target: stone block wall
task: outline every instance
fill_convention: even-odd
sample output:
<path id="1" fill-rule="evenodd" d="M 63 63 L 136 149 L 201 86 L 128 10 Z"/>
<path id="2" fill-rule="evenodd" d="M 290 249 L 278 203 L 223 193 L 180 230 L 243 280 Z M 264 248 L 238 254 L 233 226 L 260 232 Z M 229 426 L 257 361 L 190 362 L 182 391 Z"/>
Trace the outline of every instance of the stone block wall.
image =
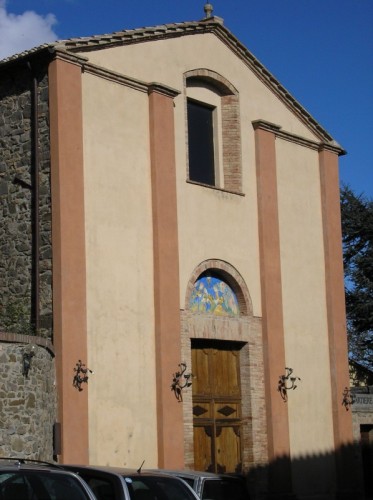
<path id="1" fill-rule="evenodd" d="M 7 68 L 6 72 L 0 72 L 0 250 L 0 329 L 20 333 L 34 333 L 31 317 L 31 307 L 33 291 L 32 276 L 32 251 L 33 238 L 32 197 L 32 167 L 35 156 L 34 132 L 32 99 L 33 77 L 37 76 L 38 86 L 37 130 L 38 140 L 37 148 L 39 159 L 39 225 L 40 235 L 39 239 L 40 319 L 41 331 L 35 333 L 51 337 L 52 331 L 51 213 L 49 124 L 48 91 L 48 80 L 45 68 L 28 67 L 25 61 L 21 66 Z"/>
<path id="2" fill-rule="evenodd" d="M 51 208 L 49 116 L 47 67 L 21 60 L 19 64 L 0 69 L 0 456 L 7 456 L 45 460 L 53 460 L 53 425 L 56 420 L 56 410 L 55 369 L 52 342 L 52 283 Z M 35 231 L 33 213 L 33 195 L 34 191 L 33 168 L 37 163 L 39 176 L 39 292 L 40 330 L 36 331 L 32 312 L 35 301 L 34 261 Z M 35 346 L 28 376 L 22 373 L 24 351 L 30 344 Z M 37 110 L 33 106 L 34 78 L 37 82 Z"/>
<path id="3" fill-rule="evenodd" d="M 0 457 L 17 457 L 49 461 L 53 461 L 53 427 L 56 417 L 55 364 L 51 345 L 40 338 L 23 335 L 10 335 L 2 333 L 0 337 Z M 23 355 L 26 349 L 32 347 L 33 355 L 28 376 L 23 374 Z M 13 338 L 12 343 L 3 340 Z M 32 339 L 34 344 L 28 343 Z"/>

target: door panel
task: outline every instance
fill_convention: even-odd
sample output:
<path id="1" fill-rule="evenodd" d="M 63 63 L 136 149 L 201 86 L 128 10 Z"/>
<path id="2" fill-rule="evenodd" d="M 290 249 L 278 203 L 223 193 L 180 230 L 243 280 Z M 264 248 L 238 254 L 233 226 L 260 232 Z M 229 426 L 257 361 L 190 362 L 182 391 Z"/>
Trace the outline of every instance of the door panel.
<path id="1" fill-rule="evenodd" d="M 224 401 L 222 402 L 215 402 L 214 407 L 214 411 L 213 415 L 216 420 L 223 419 L 236 419 L 240 417 L 240 404 L 236 402 L 234 403 L 230 401 Z"/>
<path id="2" fill-rule="evenodd" d="M 212 438 L 213 430 L 212 426 L 194 426 L 194 450 L 198 450 L 198 453 L 195 457 L 195 469 L 203 471 L 212 471 L 213 467 L 212 460 Z"/>
<path id="3" fill-rule="evenodd" d="M 221 473 L 230 472 L 235 472 L 239 470 L 241 463 L 241 454 L 240 431 L 239 426 L 226 426 L 222 427 L 217 427 L 215 443 L 216 449 L 216 464 L 217 472 Z"/>
<path id="4" fill-rule="evenodd" d="M 192 371 L 195 377 L 192 385 L 193 395 L 194 441 L 194 454 L 195 462 L 194 467 L 198 470 L 218 472 L 239 472 L 241 465 L 241 440 L 240 436 L 241 418 L 241 402 L 239 370 L 239 350 L 235 343 L 210 341 L 205 341 L 203 347 L 192 346 Z"/>
<path id="5" fill-rule="evenodd" d="M 212 391 L 212 388 L 210 384 L 211 377 L 209 375 L 209 350 L 201 349 L 192 349 L 192 372 L 194 376 L 192 387 L 193 391 L 200 396 L 205 395 L 211 395 Z M 193 371 L 193 367 L 198 368 L 198 373 Z"/>
<path id="6" fill-rule="evenodd" d="M 238 366 L 239 356 L 233 351 L 213 350 L 210 355 L 211 373 L 213 388 L 213 392 L 215 395 L 234 396 L 240 396 L 240 391 L 238 377 Z"/>

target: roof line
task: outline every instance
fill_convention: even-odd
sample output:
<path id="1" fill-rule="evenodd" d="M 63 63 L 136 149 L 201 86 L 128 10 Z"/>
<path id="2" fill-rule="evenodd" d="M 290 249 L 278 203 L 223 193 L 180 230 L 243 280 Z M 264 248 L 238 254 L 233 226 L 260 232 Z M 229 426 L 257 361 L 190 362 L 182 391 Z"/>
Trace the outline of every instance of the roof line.
<path id="1" fill-rule="evenodd" d="M 321 139 L 331 143 L 336 147 L 342 149 L 340 145 L 331 136 L 273 75 L 222 23 L 220 19 L 211 18 L 206 20 L 161 25 L 117 32 L 106 35 L 98 35 L 90 37 L 72 39 L 62 42 L 67 50 L 76 51 L 88 51 L 110 46 L 140 43 L 151 40 L 178 37 L 192 34 L 213 33 L 235 53 L 256 75 L 276 96 Z"/>
<path id="2" fill-rule="evenodd" d="M 319 138 L 336 148 L 343 149 L 333 138 L 270 72 L 222 23 L 220 18 L 211 17 L 200 21 L 195 21 L 160 25 L 115 32 L 108 34 L 85 37 L 73 38 L 43 45 L 0 61 L 0 65 L 25 57 L 46 49 L 59 51 L 63 50 L 69 53 L 86 52 L 116 46 L 138 43 L 142 43 L 147 41 L 199 34 L 213 33 L 244 62 L 265 85 Z"/>

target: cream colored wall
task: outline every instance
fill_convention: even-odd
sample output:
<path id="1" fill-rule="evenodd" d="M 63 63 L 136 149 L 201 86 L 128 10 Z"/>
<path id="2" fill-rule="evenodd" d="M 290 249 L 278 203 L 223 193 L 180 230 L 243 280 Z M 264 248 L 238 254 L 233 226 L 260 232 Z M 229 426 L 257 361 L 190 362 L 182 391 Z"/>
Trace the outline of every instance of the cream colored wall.
<path id="1" fill-rule="evenodd" d="M 301 378 L 297 388 L 289 393 L 288 405 L 289 413 L 291 454 L 293 458 L 316 455 L 334 450 L 329 361 L 328 330 L 326 309 L 323 234 L 321 215 L 321 206 L 318 152 L 277 138 L 276 143 L 280 238 L 286 365 L 294 369 L 294 375 Z M 320 461 L 320 470 L 315 470 L 312 480 L 326 484 L 332 472 L 324 462 Z M 300 482 L 297 486 L 301 490 L 305 488 L 301 475 L 294 475 Z"/>
<path id="2" fill-rule="evenodd" d="M 252 121 L 259 119 L 266 120 L 282 126 L 284 130 L 311 139 L 316 138 L 284 105 L 215 35 L 205 34 L 137 44 L 88 53 L 90 61 L 118 72 L 149 82 L 161 82 L 182 92 L 175 100 L 175 118 L 176 144 L 180 265 L 180 306 L 184 309 L 186 287 L 194 268 L 204 260 L 214 258 L 225 260 L 234 266 L 246 281 L 252 298 L 254 315 L 261 316 L 261 311 L 257 215 L 255 159 L 255 148 Z M 185 97 L 183 75 L 186 71 L 198 68 L 207 68 L 227 78 L 239 92 L 241 117 L 243 184 L 244 197 L 208 189 L 186 183 L 187 169 Z"/>
<path id="3" fill-rule="evenodd" d="M 89 413 L 90 463 L 138 467 L 145 458 L 148 467 L 157 465 L 155 390 L 154 326 L 151 195 L 149 155 L 148 95 L 83 72 L 84 155 L 87 273 L 88 348 L 89 356 L 87 364 L 94 371 L 89 380 Z"/>
<path id="4" fill-rule="evenodd" d="M 156 466 L 156 437 L 154 372 L 152 234 L 148 123 L 148 98 L 145 94 L 90 75 L 83 74 L 87 240 L 87 297 L 90 367 L 96 371 L 90 380 L 89 395 L 90 413 L 90 462 L 137 466 L 145 457 L 147 466 Z M 276 123 L 286 131 L 313 140 L 317 139 L 282 102 L 214 35 L 207 34 L 119 47 L 88 53 L 90 62 L 147 82 L 160 82 L 182 92 L 175 99 L 175 120 L 180 279 L 180 308 L 184 308 L 187 285 L 193 270 L 205 259 L 220 259 L 233 265 L 243 277 L 251 294 L 254 315 L 261 316 L 261 301 L 254 132 L 252 122 L 259 119 Z M 289 409 L 291 450 L 294 457 L 307 453 L 316 453 L 333 449 L 329 362 L 324 287 L 323 254 L 318 156 L 316 151 L 277 139 L 276 146 L 278 167 L 281 256 L 285 331 L 286 361 L 302 379 L 298 389 L 289 395 Z M 186 108 L 183 73 L 196 68 L 207 68 L 226 77 L 239 92 L 240 100 L 243 183 L 243 196 L 187 183 Z M 127 376 L 121 376 L 122 366 Z"/>
<path id="5" fill-rule="evenodd" d="M 200 68 L 205 68 L 216 71 L 227 78 L 239 91 L 241 100 L 248 103 L 247 107 L 242 109 L 244 120 L 248 119 L 248 123 L 258 119 L 267 120 L 282 126 L 288 132 L 300 135 L 311 139 L 315 138 L 308 128 L 300 122 L 294 114 L 284 109 L 284 105 L 247 67 L 228 47 L 213 34 L 192 35 L 171 39 L 161 40 L 118 47 L 88 53 L 90 61 L 116 71 L 147 82 L 161 82 L 182 91 L 182 76 L 185 71 Z"/>
<path id="6" fill-rule="evenodd" d="M 177 136 L 178 168 L 178 201 L 180 248 L 180 266 L 182 270 L 181 277 L 180 304 L 184 308 L 186 287 L 194 268 L 205 260 L 215 258 L 228 262 L 232 265 L 243 275 L 253 299 L 254 309 L 254 314 L 260 316 L 260 295 L 257 229 L 255 217 L 257 212 L 256 191 L 255 162 L 250 170 L 251 182 L 249 188 L 250 192 L 244 197 L 219 190 L 214 190 L 193 184 L 186 184 L 187 168 L 186 164 L 187 158 L 185 127 L 186 122 L 185 109 L 185 93 L 176 99 L 176 125 L 179 132 Z M 216 106 L 218 113 L 218 118 L 221 119 L 220 99 L 214 99 L 214 94 L 202 88 L 187 88 L 187 95 Z M 220 143 L 219 154 L 219 184 L 223 186 L 222 153 L 222 134 L 218 126 Z"/>

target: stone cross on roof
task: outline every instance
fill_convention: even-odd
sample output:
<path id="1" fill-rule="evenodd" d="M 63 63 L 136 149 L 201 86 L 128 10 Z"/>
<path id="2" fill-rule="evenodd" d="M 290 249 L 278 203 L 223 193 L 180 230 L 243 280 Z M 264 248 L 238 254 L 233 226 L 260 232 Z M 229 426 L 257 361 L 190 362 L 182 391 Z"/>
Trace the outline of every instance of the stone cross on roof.
<path id="1" fill-rule="evenodd" d="M 204 10 L 206 15 L 206 19 L 207 18 L 213 17 L 212 16 L 213 7 L 212 4 L 208 3 L 207 2 L 204 6 Z"/>

